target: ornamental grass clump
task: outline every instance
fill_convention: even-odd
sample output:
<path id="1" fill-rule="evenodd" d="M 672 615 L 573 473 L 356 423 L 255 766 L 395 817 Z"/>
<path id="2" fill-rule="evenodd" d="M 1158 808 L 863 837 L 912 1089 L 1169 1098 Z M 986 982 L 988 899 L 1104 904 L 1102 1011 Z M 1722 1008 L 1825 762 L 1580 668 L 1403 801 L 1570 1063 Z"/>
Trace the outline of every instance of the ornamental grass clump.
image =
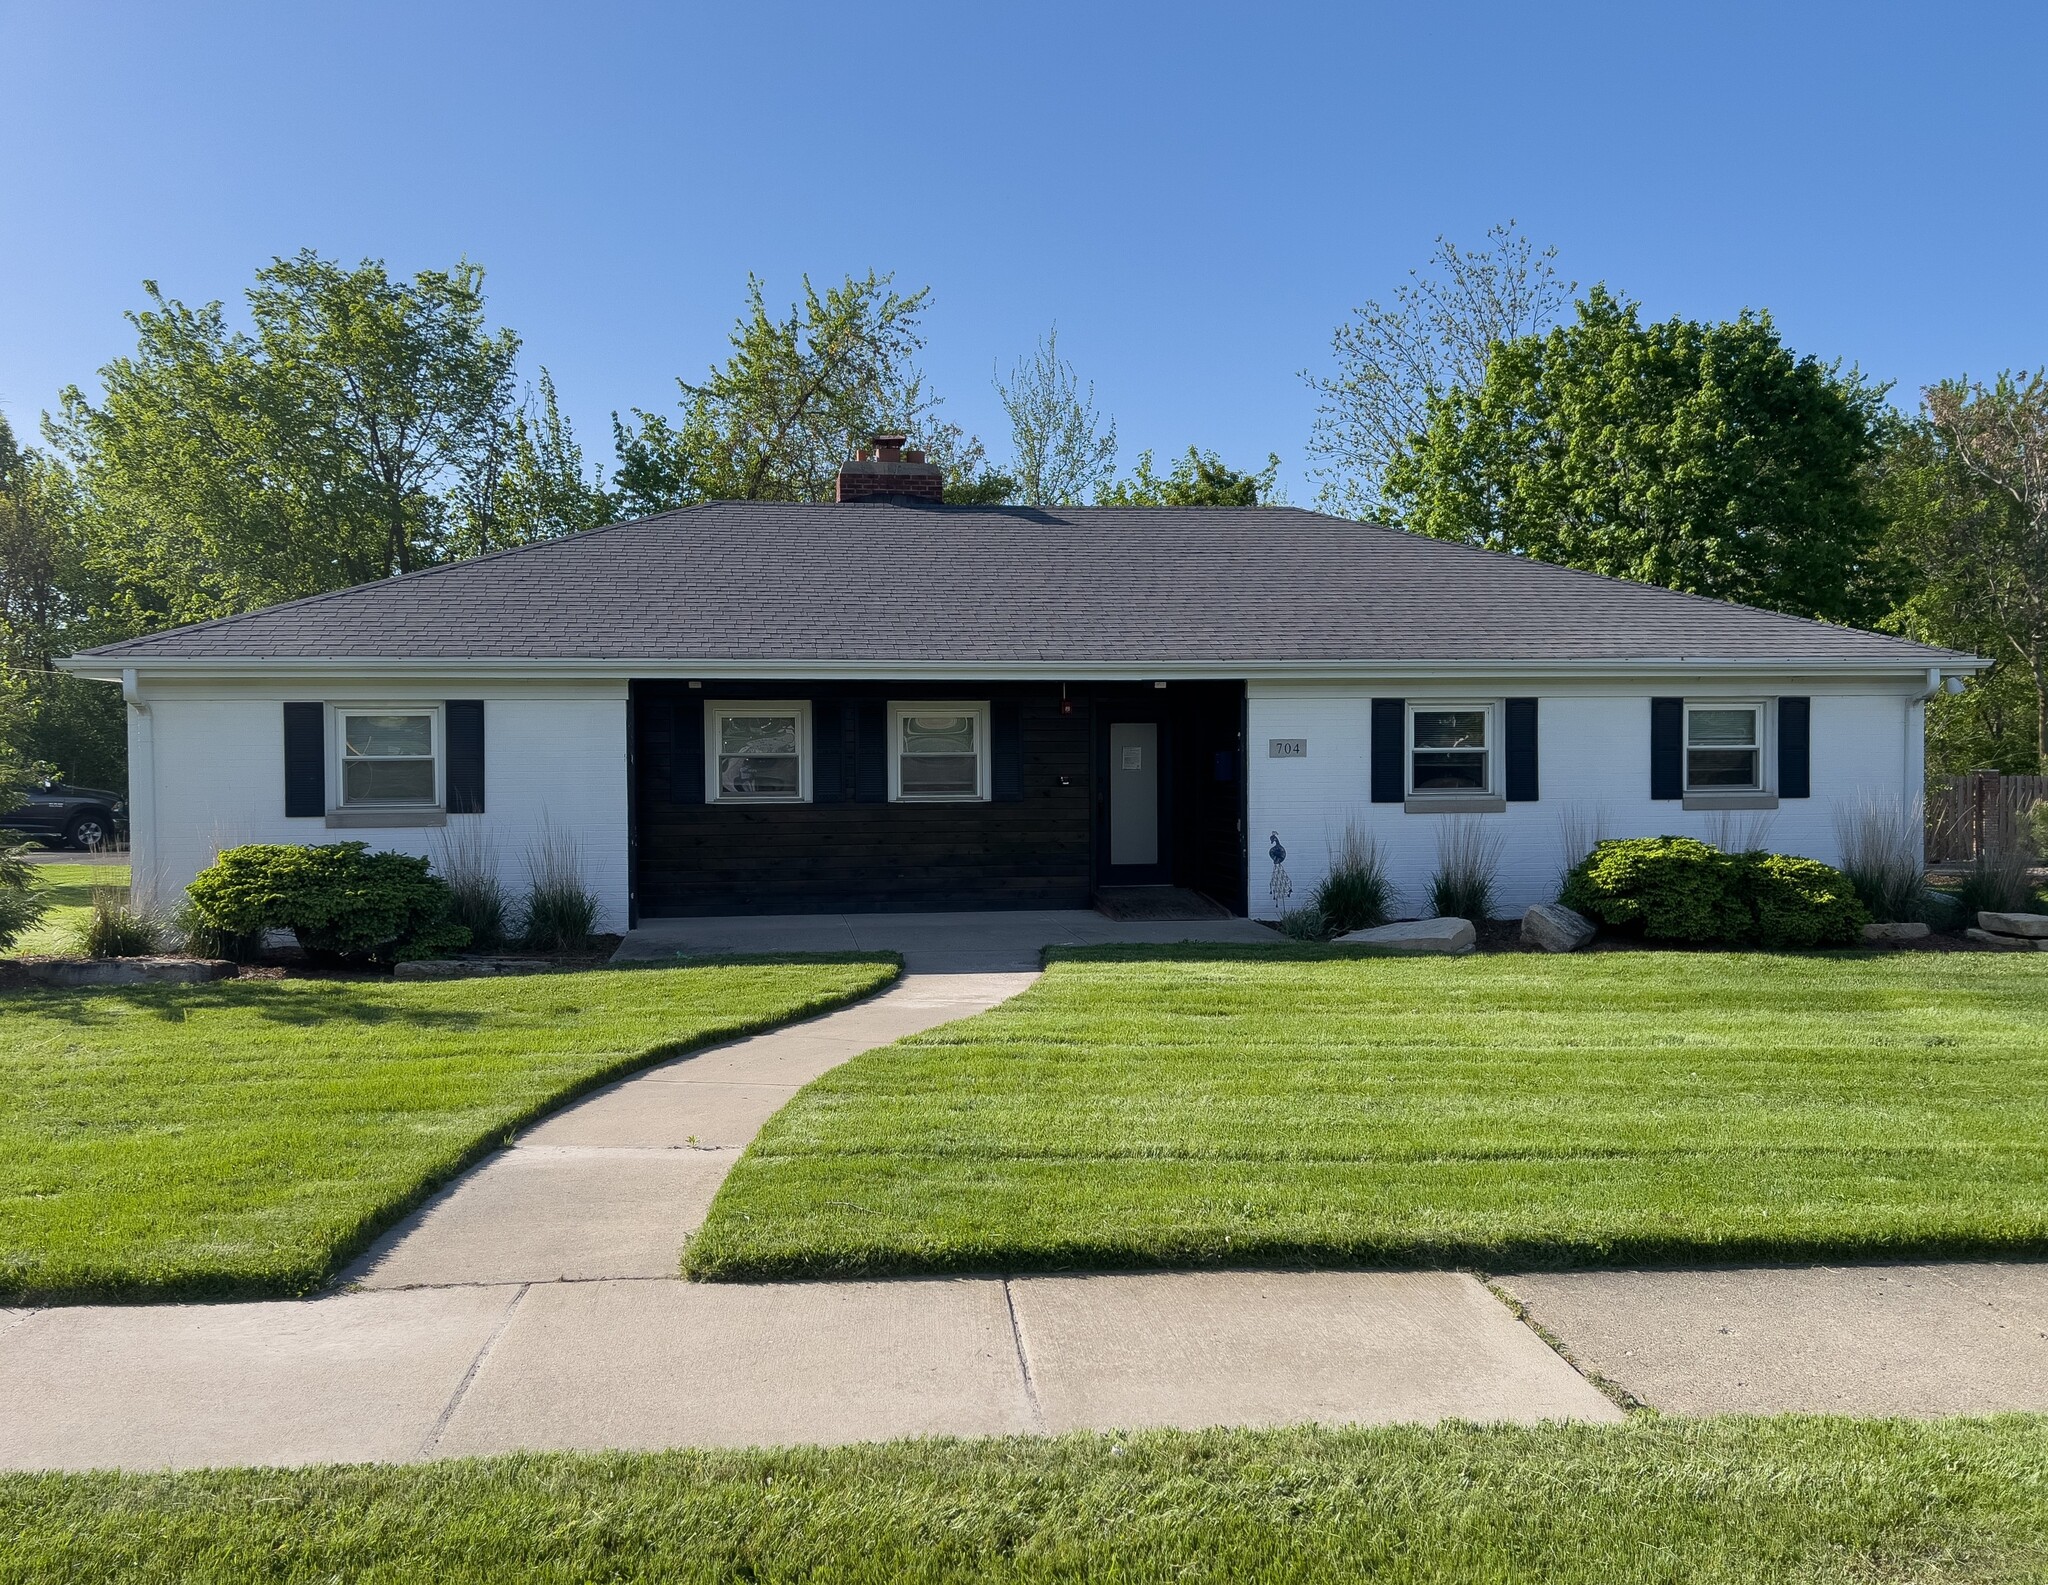
<path id="1" fill-rule="evenodd" d="M 428 859 L 395 852 L 370 852 L 361 840 L 312 846 L 253 844 L 227 849 L 192 881 L 187 894 L 204 928 L 228 937 L 259 938 L 268 929 L 290 929 L 310 956 L 345 963 L 384 963 L 435 956 L 468 943 L 468 930 L 450 919 L 450 889 L 429 871 Z"/>
<path id="2" fill-rule="evenodd" d="M 439 844 L 435 867 L 450 893 L 449 919 L 469 931 L 469 947 L 482 952 L 501 947 L 507 939 L 511 901 L 501 878 L 497 845 L 477 822 L 467 821 L 450 828 Z"/>
<path id="3" fill-rule="evenodd" d="M 90 912 L 79 921 L 73 934 L 73 945 L 81 954 L 97 959 L 149 956 L 162 951 L 168 932 L 164 921 L 150 908 L 132 905 L 127 888 L 108 886 L 94 886 Z"/>
<path id="4" fill-rule="evenodd" d="M 1848 879 L 1841 871 L 1807 858 L 1760 852 L 1727 853 L 1694 838 L 1666 837 L 1603 841 L 1573 870 L 1559 899 L 1564 905 L 1608 925 L 1653 939 L 1704 945 L 1758 945 L 1777 949 L 1856 943 L 1871 917 Z"/>
<path id="5" fill-rule="evenodd" d="M 1503 838 L 1477 816 L 1457 816 L 1448 820 L 1438 831 L 1438 866 L 1428 888 L 1428 908 L 1433 915 L 1478 921 L 1492 918 Z"/>
<path id="6" fill-rule="evenodd" d="M 1924 817 L 1921 805 L 1866 799 L 1835 813 L 1837 844 L 1843 860 L 1841 867 L 1875 921 L 1896 922 L 1921 920 L 1928 911 L 1923 856 Z"/>
<path id="7" fill-rule="evenodd" d="M 1320 930 L 1332 936 L 1386 924 L 1392 892 L 1383 851 L 1374 835 L 1361 829 L 1355 819 L 1348 821 L 1333 851 L 1330 868 L 1317 887 L 1310 905 L 1320 916 Z"/>
<path id="8" fill-rule="evenodd" d="M 545 826 L 526 854 L 529 882 L 522 909 L 522 944 L 536 950 L 570 952 L 586 950 L 591 944 L 600 904 L 583 879 L 575 834 Z"/>

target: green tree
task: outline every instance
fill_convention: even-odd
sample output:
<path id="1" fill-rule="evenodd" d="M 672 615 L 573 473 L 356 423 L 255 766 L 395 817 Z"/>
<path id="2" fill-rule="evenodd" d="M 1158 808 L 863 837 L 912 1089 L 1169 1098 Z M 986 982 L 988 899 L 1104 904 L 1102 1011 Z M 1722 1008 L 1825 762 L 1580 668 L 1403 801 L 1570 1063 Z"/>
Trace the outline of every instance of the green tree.
<path id="1" fill-rule="evenodd" d="M 1989 386 L 1961 378 L 1926 387 L 1918 420 L 1894 428 L 1881 471 L 1884 504 L 1891 527 L 1886 548 L 1901 565 L 1912 592 L 1886 624 L 1929 642 L 1983 653 L 1995 661 L 1991 671 L 1968 682 L 1963 696 L 1931 702 L 1929 726 L 1930 770 L 1953 771 L 1979 767 L 2037 774 L 2048 759 L 2048 370 L 2000 374 Z"/>
<path id="2" fill-rule="evenodd" d="M 1191 446 L 1166 475 L 1156 474 L 1151 450 L 1141 452 L 1132 478 L 1116 480 L 1097 493 L 1095 504 L 1113 506 L 1251 506 L 1274 499 L 1280 462 L 1277 454 L 1269 453 L 1266 466 L 1254 474 L 1229 469 L 1216 453 Z"/>
<path id="3" fill-rule="evenodd" d="M 1430 259 L 1396 290 L 1390 303 L 1370 299 L 1332 333 L 1333 374 L 1302 373 L 1319 402 L 1308 448 L 1311 476 L 1319 481 L 1318 500 L 1326 509 L 1366 519 L 1388 516 L 1387 474 L 1428 421 L 1428 404 L 1455 389 L 1476 390 L 1483 383 L 1492 346 L 1549 330 L 1570 300 L 1574 285 L 1558 276 L 1554 248 L 1537 249 L 1511 220 L 1488 231 L 1485 248 L 1467 251 L 1440 235 Z"/>
<path id="4" fill-rule="evenodd" d="M 116 576 L 131 629 L 216 616 L 415 569 L 447 554 L 463 498 L 501 439 L 512 402 L 517 337 L 486 328 L 481 269 L 466 264 L 396 282 L 376 260 L 345 268 L 308 250 L 261 270 L 246 297 L 253 331 L 231 330 L 218 301 L 192 310 L 145 282 L 152 307 L 129 316 L 138 333 L 138 350 L 105 366 L 99 403 L 70 387 L 48 432 L 77 474 L 96 559 Z"/>
<path id="5" fill-rule="evenodd" d="M 1882 525 L 1867 477 L 1884 393 L 1859 377 L 1786 350 L 1767 314 L 1745 312 L 1738 320 L 1707 325 L 1678 318 L 1644 327 L 1635 305 L 1595 287 L 1568 326 L 1493 346 L 1481 385 L 1430 398 L 1427 426 L 1388 471 L 1386 488 L 1406 527 L 1440 537 L 1707 596 L 1828 620 L 1875 621 L 1890 605 L 1873 576 Z"/>
<path id="6" fill-rule="evenodd" d="M 450 537 L 450 552 L 467 557 L 587 530 L 612 520 L 613 503 L 601 476 L 587 477 L 581 448 L 559 410 L 557 391 L 547 368 L 539 370 L 538 389 L 498 423 L 491 440 L 465 478 L 459 493 L 461 512 Z"/>
<path id="7" fill-rule="evenodd" d="M 749 276 L 748 303 L 731 335 L 732 355 L 699 385 L 678 380 L 682 409 L 675 419 L 633 408 L 631 426 L 613 414 L 618 502 L 622 516 L 643 516 L 713 499 L 812 501 L 833 499 L 838 467 L 875 433 L 895 428 L 930 442 L 935 402 L 926 392 L 914 361 L 924 342 L 918 326 L 930 292 L 897 293 L 889 276 L 872 273 L 820 292 L 805 277 L 801 301 L 779 319 L 768 312 L 760 279 Z"/>
<path id="8" fill-rule="evenodd" d="M 125 721 L 118 693 L 57 671 L 53 661 L 77 648 L 124 635 L 102 619 L 110 590 L 79 541 L 75 491 L 66 471 L 44 454 L 19 447 L 4 417 L 0 417 L 0 763 L 41 765 L 71 781 L 120 789 L 125 777 Z"/>
<path id="9" fill-rule="evenodd" d="M 1072 365 L 1058 354 L 1056 325 L 1013 369 L 1008 380 L 997 379 L 996 388 L 1012 427 L 1014 459 L 1008 471 L 1017 479 L 1019 497 L 1031 506 L 1078 505 L 1107 487 L 1114 474 L 1117 443 L 1114 419 L 1103 420 L 1095 411 L 1093 384 L 1083 389 Z"/>

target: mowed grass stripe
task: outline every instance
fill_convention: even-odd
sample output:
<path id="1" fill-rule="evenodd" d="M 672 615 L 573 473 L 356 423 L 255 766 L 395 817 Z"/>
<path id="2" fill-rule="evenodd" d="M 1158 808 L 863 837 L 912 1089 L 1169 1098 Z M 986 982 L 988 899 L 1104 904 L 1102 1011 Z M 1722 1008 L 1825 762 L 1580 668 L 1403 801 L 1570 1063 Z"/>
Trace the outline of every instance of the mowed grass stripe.
<path id="1" fill-rule="evenodd" d="M 1972 955 L 1622 954 L 1404 962 L 1298 949 L 1277 953 L 1207 948 L 1066 953 L 1033 990 L 989 1013 L 862 1056 L 813 1084 L 772 1121 L 733 1173 L 686 1258 L 692 1273 L 721 1278 L 1228 1262 L 1250 1258 L 1389 1263 L 1784 1258 L 2048 1249 L 2048 960 Z"/>
<path id="2" fill-rule="evenodd" d="M 410 1205 L 518 1126 L 584 1090 L 655 1060 L 826 1010 L 877 989 L 898 973 L 894 961 L 853 956 L 820 960 L 733 963 L 445 982 L 258 980 L 124 990 L 14 992 L 0 999 L 0 1303 L 302 1293 L 318 1285 Z"/>
<path id="3" fill-rule="evenodd" d="M 423 1465 L 0 1477 L 0 1582 L 176 1580 L 196 1585 L 285 1580 L 470 1581 L 1213 1581 L 1359 1579 L 1595 1585 L 1922 1581 L 1970 1585 L 2041 1579 L 2048 1568 L 2048 1427 L 2037 1417 L 1915 1422 L 1803 1418 L 1694 1421 L 1645 1417 L 1628 1424 L 1179 1432 L 773 1450 L 534 1456 Z"/>

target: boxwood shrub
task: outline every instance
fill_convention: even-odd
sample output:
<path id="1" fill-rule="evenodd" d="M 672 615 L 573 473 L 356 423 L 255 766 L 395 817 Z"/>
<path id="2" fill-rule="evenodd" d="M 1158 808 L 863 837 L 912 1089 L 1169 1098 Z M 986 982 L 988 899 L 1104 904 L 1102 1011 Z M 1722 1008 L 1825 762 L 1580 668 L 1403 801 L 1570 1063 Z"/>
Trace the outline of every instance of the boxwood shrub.
<path id="1" fill-rule="evenodd" d="M 370 852 L 361 840 L 319 845 L 253 844 L 225 850 L 187 888 L 192 907 L 204 924 L 225 936 L 255 938 L 265 929 L 291 929 L 308 953 L 342 960 L 387 962 L 434 955 L 465 945 L 470 932 L 449 919 L 451 898 L 447 885 L 429 873 L 428 859 L 390 852 Z"/>
<path id="2" fill-rule="evenodd" d="M 1729 854 L 1694 838 L 1666 837 L 1602 841 L 1568 874 L 1560 902 L 1609 926 L 1641 933 L 1646 938 L 1701 944 L 1756 945 L 1778 948 L 1853 944 L 1870 916 L 1844 874 L 1815 860 L 1761 852 Z"/>

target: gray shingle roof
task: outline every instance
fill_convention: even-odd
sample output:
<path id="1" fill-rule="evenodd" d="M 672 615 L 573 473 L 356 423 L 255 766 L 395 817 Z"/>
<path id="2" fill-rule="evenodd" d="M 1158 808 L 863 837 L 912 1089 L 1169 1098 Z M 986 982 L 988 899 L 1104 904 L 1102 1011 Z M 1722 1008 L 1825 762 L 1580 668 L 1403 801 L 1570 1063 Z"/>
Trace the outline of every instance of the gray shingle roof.
<path id="1" fill-rule="evenodd" d="M 1139 662 L 1797 660 L 1935 664 L 1949 654 L 1905 641 L 1642 586 L 1296 509 L 955 508 L 874 501 L 849 504 L 709 504 L 120 643 L 89 654 L 131 663 L 163 659 L 410 658 L 876 662 Z"/>

